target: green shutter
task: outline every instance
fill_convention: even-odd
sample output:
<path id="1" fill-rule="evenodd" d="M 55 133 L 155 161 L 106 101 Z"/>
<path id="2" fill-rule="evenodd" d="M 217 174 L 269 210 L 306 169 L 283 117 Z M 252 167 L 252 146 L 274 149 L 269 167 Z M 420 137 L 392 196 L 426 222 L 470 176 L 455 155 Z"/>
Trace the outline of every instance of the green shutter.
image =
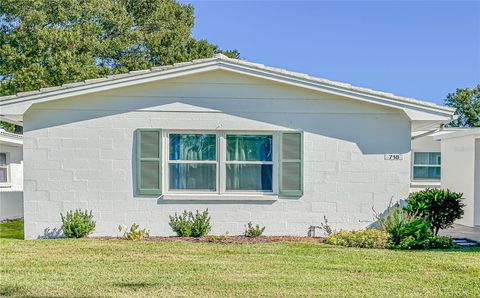
<path id="1" fill-rule="evenodd" d="M 279 194 L 283 196 L 299 196 L 303 195 L 303 134 L 300 132 L 286 132 L 281 134 L 280 145 L 280 157 L 279 180 Z"/>
<path id="2" fill-rule="evenodd" d="M 136 157 L 136 170 L 137 172 L 136 177 L 137 193 L 141 195 L 160 195 L 162 192 L 162 129 L 139 129 L 136 134 L 137 140 L 136 144 L 137 148 Z"/>

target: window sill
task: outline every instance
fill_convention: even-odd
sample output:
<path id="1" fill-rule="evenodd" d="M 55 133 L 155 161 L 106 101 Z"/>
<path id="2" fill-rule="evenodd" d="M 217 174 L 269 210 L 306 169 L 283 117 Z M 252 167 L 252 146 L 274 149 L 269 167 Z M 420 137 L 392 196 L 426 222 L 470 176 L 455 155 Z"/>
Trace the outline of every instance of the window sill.
<path id="1" fill-rule="evenodd" d="M 9 182 L 5 183 L 0 183 L 0 188 L 11 188 L 12 186 L 13 185 Z"/>
<path id="2" fill-rule="evenodd" d="M 162 196 L 162 200 L 173 201 L 278 201 L 278 195 L 256 194 L 221 194 L 223 195 L 215 194 L 166 194 Z"/>
<path id="3" fill-rule="evenodd" d="M 435 186 L 440 187 L 441 185 L 441 181 L 439 180 L 414 180 L 409 184 L 413 187 L 430 186 Z"/>

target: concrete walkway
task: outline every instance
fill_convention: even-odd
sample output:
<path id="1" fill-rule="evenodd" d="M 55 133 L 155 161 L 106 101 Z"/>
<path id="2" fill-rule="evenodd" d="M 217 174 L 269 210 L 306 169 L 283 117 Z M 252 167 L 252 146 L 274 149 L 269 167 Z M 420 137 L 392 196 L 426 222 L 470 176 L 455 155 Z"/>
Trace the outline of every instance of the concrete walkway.
<path id="1" fill-rule="evenodd" d="M 455 224 L 454 223 L 453 228 L 439 231 L 439 235 L 448 236 L 452 237 L 453 238 L 466 238 L 480 243 L 480 227 L 471 227 Z"/>

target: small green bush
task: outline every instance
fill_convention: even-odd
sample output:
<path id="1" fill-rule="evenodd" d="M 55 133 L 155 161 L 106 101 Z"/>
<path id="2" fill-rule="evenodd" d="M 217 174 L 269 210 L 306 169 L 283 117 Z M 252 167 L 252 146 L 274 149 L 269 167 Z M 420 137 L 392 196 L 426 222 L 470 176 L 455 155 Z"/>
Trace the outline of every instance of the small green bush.
<path id="1" fill-rule="evenodd" d="M 351 247 L 368 248 L 383 248 L 387 247 L 388 235 L 386 232 L 380 230 L 374 229 L 362 229 L 364 230 L 352 231 L 341 231 L 333 233 L 325 238 L 325 243 L 335 245 Z"/>
<path id="2" fill-rule="evenodd" d="M 397 247 L 401 245 L 401 242 L 408 238 L 408 245 L 411 245 L 411 241 L 410 237 L 414 239 L 421 247 L 424 240 L 425 241 L 433 236 L 429 228 L 429 224 L 424 219 L 413 216 L 400 209 L 388 208 L 388 215 L 384 217 L 378 218 L 380 225 L 384 231 L 388 233 L 389 237 L 388 236 L 389 247 Z"/>
<path id="3" fill-rule="evenodd" d="M 62 230 L 64 234 L 67 238 L 80 238 L 89 235 L 94 229 L 96 225 L 95 221 L 93 219 L 92 211 L 88 212 L 87 210 L 83 211 L 79 209 L 73 211 L 68 211 L 65 215 L 61 214 L 62 226 Z"/>
<path id="4" fill-rule="evenodd" d="M 456 247 L 456 246 L 454 243 L 452 238 L 445 236 L 433 236 L 433 237 L 429 239 L 429 248 L 434 249 L 448 249 Z"/>
<path id="5" fill-rule="evenodd" d="M 118 230 L 119 228 L 119 232 L 123 231 L 123 235 L 122 237 L 127 240 L 139 240 L 144 239 L 149 237 L 149 232 L 145 229 L 140 229 L 138 224 L 134 223 L 133 223 L 131 227 L 129 228 L 125 225 L 119 225 Z"/>
<path id="6" fill-rule="evenodd" d="M 172 229 L 177 235 L 177 236 L 184 237 L 190 237 L 192 233 L 192 229 L 191 224 L 189 220 L 188 212 L 185 210 L 182 215 L 177 215 L 175 212 L 175 216 L 169 216 L 170 219 L 169 224 Z"/>
<path id="7" fill-rule="evenodd" d="M 210 219 L 211 219 L 208 213 L 208 209 L 204 210 L 201 214 L 197 209 L 195 215 L 191 212 L 184 211 L 181 215 L 176 214 L 173 216 L 169 216 L 170 219 L 169 224 L 172 229 L 178 236 L 183 237 L 201 237 L 208 234 L 211 230 Z"/>
<path id="8" fill-rule="evenodd" d="M 431 230 L 434 235 L 437 235 L 440 229 L 451 227 L 454 221 L 461 218 L 464 213 L 463 209 L 464 205 L 462 202 L 463 198 L 463 194 L 461 193 L 450 192 L 449 190 L 435 189 L 427 189 L 422 191 L 411 193 L 407 201 L 407 206 L 403 207 L 410 215 L 424 218 L 429 224 Z"/>
<path id="9" fill-rule="evenodd" d="M 252 222 L 249 222 L 246 227 L 244 234 L 245 236 L 254 238 L 258 237 L 262 235 L 265 229 L 265 227 L 261 227 L 257 224 L 258 225 L 253 226 Z"/>

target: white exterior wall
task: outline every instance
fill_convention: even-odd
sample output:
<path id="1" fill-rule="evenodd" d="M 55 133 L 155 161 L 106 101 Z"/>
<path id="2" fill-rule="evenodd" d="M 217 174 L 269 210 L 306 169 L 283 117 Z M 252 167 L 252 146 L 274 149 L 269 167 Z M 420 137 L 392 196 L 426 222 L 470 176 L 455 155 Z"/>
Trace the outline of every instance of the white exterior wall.
<path id="1" fill-rule="evenodd" d="M 0 140 L 0 152 L 7 153 L 8 173 L 8 177 L 9 181 L 6 183 L 0 183 L 0 220 L 4 220 L 9 219 L 23 217 L 23 153 L 21 144 L 8 143 Z"/>
<path id="2" fill-rule="evenodd" d="M 476 156 L 480 156 L 479 149 L 476 147 L 480 142 L 475 140 L 480 140 L 480 135 L 470 135 L 444 138 L 441 140 L 442 156 L 442 166 L 449 170 L 442 173 L 442 178 L 441 180 L 442 188 L 449 189 L 452 191 L 463 193 L 465 199 L 464 203 L 465 205 L 463 218 L 456 222 L 460 224 L 469 226 L 480 225 L 480 212 L 474 211 L 479 209 L 480 202 L 479 191 L 474 189 L 480 184 L 478 181 L 480 178 L 479 162 L 476 160 Z"/>
<path id="3" fill-rule="evenodd" d="M 184 210 L 209 209 L 213 226 L 212 234 L 242 234 L 246 223 L 250 221 L 266 226 L 265 233 L 269 235 L 306 235 L 309 225 L 319 225 L 325 214 L 334 229 L 349 229 L 365 227 L 373 222 L 372 206 L 378 211 L 383 211 L 391 200 L 405 198 L 409 191 L 410 177 L 410 121 L 402 111 L 359 102 L 222 71 L 209 73 L 110 91 L 97 94 L 34 105 L 24 115 L 25 197 L 25 233 L 27 240 L 44 236 L 46 230 L 60 227 L 60 213 L 77 208 L 92 209 L 98 224 L 94 235 L 117 235 L 117 225 L 137 223 L 150 230 L 152 235 L 172 235 L 167 216 Z M 133 167 L 134 131 L 139 128 L 264 131 L 295 130 L 304 131 L 304 195 L 300 198 L 281 198 L 277 201 L 168 201 L 155 197 L 135 197 Z M 383 156 L 388 153 L 404 153 L 404 160 L 386 161 Z"/>

